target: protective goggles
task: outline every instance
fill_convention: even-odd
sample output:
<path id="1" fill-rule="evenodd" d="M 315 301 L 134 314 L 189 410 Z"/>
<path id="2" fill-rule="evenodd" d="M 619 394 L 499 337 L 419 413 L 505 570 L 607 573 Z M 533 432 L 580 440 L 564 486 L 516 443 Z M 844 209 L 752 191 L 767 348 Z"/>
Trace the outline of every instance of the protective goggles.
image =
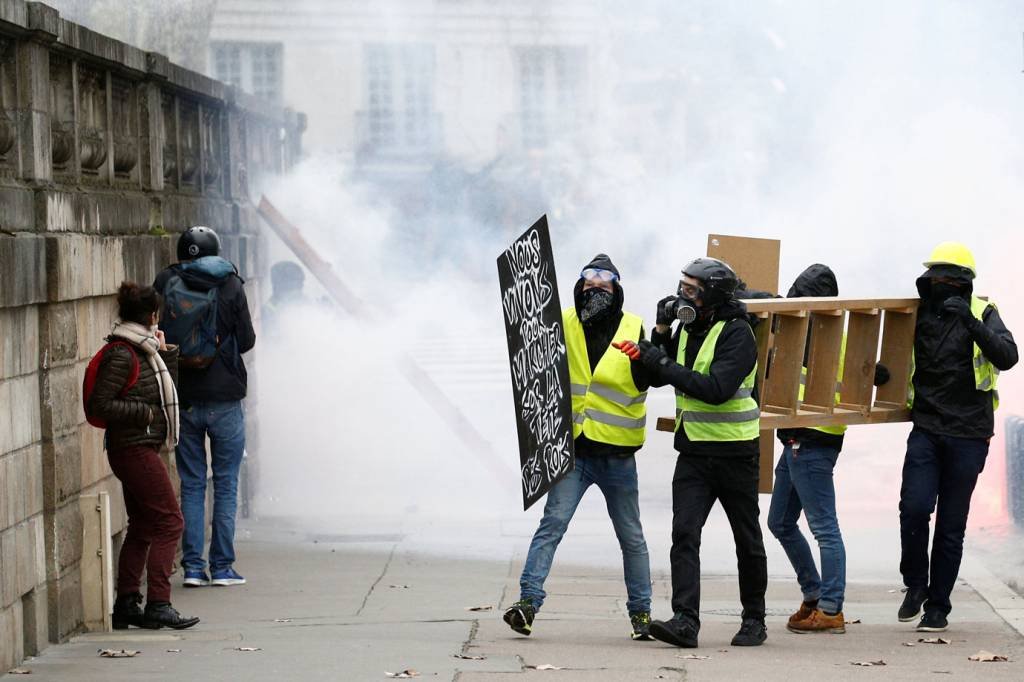
<path id="1" fill-rule="evenodd" d="M 618 280 L 619 276 L 615 273 L 609 270 L 596 268 L 586 268 L 581 271 L 580 277 L 585 280 L 591 281 L 595 280 L 603 282 L 613 282 Z"/>
<path id="2" fill-rule="evenodd" d="M 680 280 L 676 295 L 682 296 L 691 300 L 695 300 L 697 298 L 703 293 L 703 289 L 701 287 L 688 284 Z"/>

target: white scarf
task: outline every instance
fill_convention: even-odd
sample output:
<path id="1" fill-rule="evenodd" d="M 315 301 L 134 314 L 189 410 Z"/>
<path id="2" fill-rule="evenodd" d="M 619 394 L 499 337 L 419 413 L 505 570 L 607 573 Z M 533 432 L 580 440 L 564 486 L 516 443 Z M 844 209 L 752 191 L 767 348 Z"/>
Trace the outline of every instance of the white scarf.
<path id="1" fill-rule="evenodd" d="M 167 425 L 167 438 L 171 445 L 177 445 L 179 429 L 179 412 L 177 394 L 172 378 L 162 358 L 159 354 L 159 342 L 149 327 L 133 322 L 124 322 L 119 320 L 115 324 L 111 335 L 128 341 L 145 352 L 149 363 L 156 376 L 161 394 L 161 405 L 166 417 Z"/>

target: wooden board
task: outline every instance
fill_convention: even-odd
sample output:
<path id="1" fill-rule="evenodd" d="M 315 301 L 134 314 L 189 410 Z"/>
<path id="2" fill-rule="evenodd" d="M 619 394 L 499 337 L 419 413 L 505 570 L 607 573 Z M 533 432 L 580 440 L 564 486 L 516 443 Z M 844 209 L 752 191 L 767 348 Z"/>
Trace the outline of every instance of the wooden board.
<path id="1" fill-rule="evenodd" d="M 707 255 L 728 263 L 739 276 L 750 288 L 777 294 L 779 290 L 778 282 L 781 244 L 779 240 L 712 234 L 708 236 Z"/>
<path id="2" fill-rule="evenodd" d="M 707 255 L 728 263 L 749 288 L 777 294 L 779 289 L 778 283 L 781 245 L 780 240 L 713 234 L 708 236 Z M 759 492 L 768 494 L 772 493 L 774 462 L 774 431 L 762 429 L 760 436 L 761 446 Z M 763 386 L 767 364 L 767 356 L 771 341 L 770 320 L 768 324 L 758 326 L 758 387 Z"/>

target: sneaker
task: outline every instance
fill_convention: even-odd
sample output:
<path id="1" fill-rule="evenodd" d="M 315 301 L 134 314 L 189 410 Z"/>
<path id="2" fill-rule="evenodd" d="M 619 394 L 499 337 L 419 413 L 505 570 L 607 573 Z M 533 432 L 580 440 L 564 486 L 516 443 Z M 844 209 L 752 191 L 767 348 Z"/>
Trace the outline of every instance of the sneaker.
<path id="1" fill-rule="evenodd" d="M 797 611 L 790 616 L 787 623 L 791 625 L 797 622 L 807 619 L 816 608 L 819 600 L 816 600 L 809 602 L 805 600 L 801 604 Z"/>
<path id="2" fill-rule="evenodd" d="M 193 587 L 206 586 L 210 584 L 210 579 L 206 572 L 201 570 L 185 570 L 184 575 L 184 587 Z"/>
<path id="3" fill-rule="evenodd" d="M 630 613 L 630 619 L 632 627 L 631 637 L 633 640 L 646 641 L 653 641 L 650 631 L 651 619 L 648 611 Z"/>
<path id="4" fill-rule="evenodd" d="M 529 599 L 520 599 L 507 609 L 503 616 L 503 620 L 510 626 L 512 630 L 520 634 L 528 636 L 531 634 L 533 621 L 536 614 L 536 609 Z"/>
<path id="5" fill-rule="evenodd" d="M 767 636 L 766 626 L 763 619 L 751 618 L 744 618 L 740 629 L 731 641 L 731 646 L 759 646 L 766 640 Z"/>
<path id="6" fill-rule="evenodd" d="M 916 629 L 919 632 L 941 632 L 946 631 L 948 624 L 946 616 L 937 610 L 926 610 Z"/>
<path id="7" fill-rule="evenodd" d="M 650 623 L 649 632 L 652 637 L 660 641 L 683 648 L 696 648 L 698 640 L 698 627 L 690 620 L 681 616 L 676 616 L 666 621 L 655 620 Z"/>
<path id="8" fill-rule="evenodd" d="M 118 630 L 127 629 L 131 626 L 142 627 L 144 613 L 140 605 L 143 600 L 142 594 L 136 592 L 118 596 L 112 610 L 112 628 Z"/>
<path id="9" fill-rule="evenodd" d="M 232 567 L 227 567 L 229 568 L 212 570 L 210 584 L 217 586 L 224 586 L 241 585 L 246 584 L 246 579 L 235 571 Z"/>
<path id="10" fill-rule="evenodd" d="M 163 627 L 168 627 L 174 629 L 184 629 L 189 628 L 199 623 L 200 619 L 196 617 L 182 617 L 172 606 L 169 602 L 151 602 L 146 604 L 142 627 L 149 629 L 159 629 Z"/>
<path id="11" fill-rule="evenodd" d="M 909 622 L 914 620 L 920 616 L 922 607 L 927 598 L 927 588 L 908 588 L 905 595 L 904 600 L 898 612 L 898 619 L 902 622 Z"/>
<path id="12" fill-rule="evenodd" d="M 834 634 L 845 634 L 845 621 L 843 613 L 840 612 L 835 615 L 829 615 L 819 609 L 814 609 L 807 618 L 794 622 L 792 620 L 788 623 L 787 627 L 790 631 L 798 634 L 802 634 L 814 632 L 826 632 Z"/>

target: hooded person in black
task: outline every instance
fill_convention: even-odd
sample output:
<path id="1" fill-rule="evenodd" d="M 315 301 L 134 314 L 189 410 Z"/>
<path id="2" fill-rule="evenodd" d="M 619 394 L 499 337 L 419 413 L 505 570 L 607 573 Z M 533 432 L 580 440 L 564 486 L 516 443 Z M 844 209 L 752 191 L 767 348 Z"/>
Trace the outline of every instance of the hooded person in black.
<path id="1" fill-rule="evenodd" d="M 543 516 L 531 542 L 520 580 L 520 599 L 506 610 L 503 619 L 516 633 L 530 635 L 535 613 L 540 609 L 546 596 L 543 588 L 557 548 L 583 495 L 591 485 L 597 485 L 603 494 L 622 552 L 627 601 L 634 640 L 649 640 L 651 586 L 649 556 L 640 520 L 635 454 L 643 444 L 646 412 L 643 406 L 649 384 L 644 366 L 626 361 L 617 349 L 616 337 L 634 347 L 644 336 L 642 319 L 623 310 L 623 295 L 619 272 L 606 254 L 598 254 L 584 267 L 574 289 L 574 307 L 562 311 L 573 396 L 575 468 L 549 490 Z"/>
<path id="2" fill-rule="evenodd" d="M 733 646 L 757 646 L 766 639 L 764 598 L 767 585 L 766 557 L 759 521 L 758 491 L 759 461 L 757 396 L 752 382 L 757 360 L 756 344 L 744 304 L 734 297 L 738 280 L 732 268 L 716 259 L 700 258 L 685 267 L 677 295 L 664 298 L 659 302 L 655 329 L 650 343 L 641 342 L 641 361 L 649 372 L 652 386 L 672 385 L 684 398 L 710 406 L 736 405 L 728 420 L 708 412 L 684 412 L 676 427 L 675 447 L 679 454 L 673 479 L 673 512 L 671 562 L 673 619 L 652 622 L 651 634 L 662 641 L 688 648 L 696 647 L 699 629 L 701 532 L 715 500 L 720 501 L 729 519 L 736 546 L 742 607 L 742 626 L 732 641 Z M 718 437 L 694 439 L 687 434 L 689 422 L 698 427 L 713 421 Z M 705 342 L 712 344 L 713 357 L 706 369 L 694 369 Z M 685 317 L 695 317 L 672 332 L 670 326 L 686 309 L 692 311 Z M 682 326 L 688 334 L 681 363 L 677 362 Z"/>
<path id="3" fill-rule="evenodd" d="M 769 529 L 783 547 L 796 573 L 803 597 L 800 607 L 789 619 L 787 626 L 792 632 L 845 632 L 845 619 L 842 611 L 846 584 L 846 555 L 837 517 L 833 473 L 843 443 L 846 426 L 827 426 L 813 428 L 779 429 L 778 436 L 784 447 L 775 469 L 775 481 L 767 523 Z M 839 288 L 833 271 L 827 265 L 813 264 L 801 273 L 787 293 L 788 298 L 839 296 Z M 797 524 L 801 513 L 805 515 L 821 556 L 820 575 L 810 547 Z M 888 381 L 888 371 L 879 363 L 875 373 L 875 385 Z M 803 365 L 807 366 L 812 330 L 808 328 Z"/>
<path id="4" fill-rule="evenodd" d="M 908 439 L 900 492 L 901 559 L 900 568 L 907 591 L 897 617 L 902 621 L 912 621 L 925 610 L 916 629 L 927 632 L 945 631 L 951 609 L 950 596 L 958 574 L 971 498 L 979 474 L 983 470 L 994 428 L 997 372 L 1008 370 L 1018 362 L 1018 351 L 1012 335 L 1003 323 L 994 303 L 973 297 L 976 268 L 972 253 L 962 244 L 947 242 L 938 245 L 924 265 L 929 269 L 916 281 L 920 298 L 915 329 L 913 371 L 910 388 L 912 430 Z M 935 511 L 935 530 L 929 562 L 929 521 Z"/>

